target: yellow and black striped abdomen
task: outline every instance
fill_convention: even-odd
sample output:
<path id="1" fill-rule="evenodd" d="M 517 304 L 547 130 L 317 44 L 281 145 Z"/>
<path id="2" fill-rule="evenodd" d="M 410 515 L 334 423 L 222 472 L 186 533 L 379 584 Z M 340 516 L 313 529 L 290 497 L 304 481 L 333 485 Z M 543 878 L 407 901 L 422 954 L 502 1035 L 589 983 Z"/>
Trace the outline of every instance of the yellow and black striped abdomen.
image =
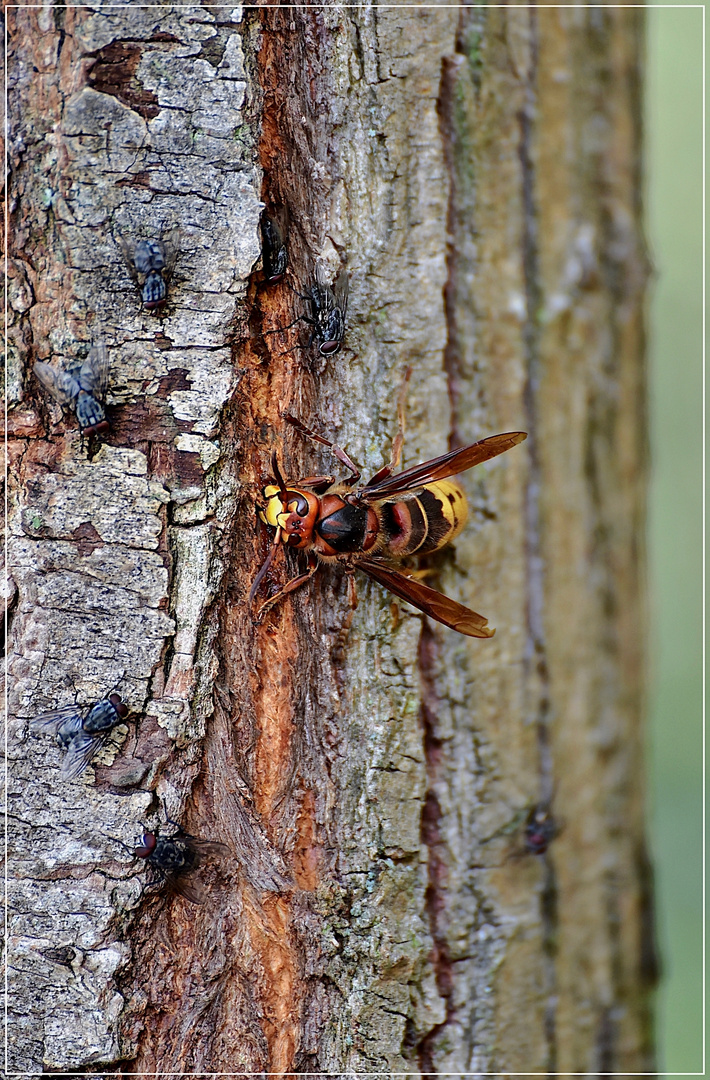
<path id="1" fill-rule="evenodd" d="M 397 557 L 403 557 L 414 554 L 426 554 L 437 550 L 454 539 L 465 525 L 468 515 L 467 501 L 463 491 L 458 484 L 449 479 L 435 483 L 429 484 L 416 495 L 386 501 L 380 506 L 381 522 L 381 534 L 384 538 L 384 552 Z"/>

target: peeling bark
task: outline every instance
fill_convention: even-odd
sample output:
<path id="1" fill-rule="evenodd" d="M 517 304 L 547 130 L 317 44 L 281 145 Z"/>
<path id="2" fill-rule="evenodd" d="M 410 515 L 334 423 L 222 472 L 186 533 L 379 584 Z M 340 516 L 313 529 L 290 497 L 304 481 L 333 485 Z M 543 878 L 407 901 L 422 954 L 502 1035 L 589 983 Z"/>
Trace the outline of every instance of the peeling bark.
<path id="1" fill-rule="evenodd" d="M 9 552 L 10 808 L 9 1069 L 26 1072 L 553 1071 L 652 1070 L 647 997 L 654 971 L 642 810 L 644 416 L 642 300 L 646 269 L 639 209 L 640 12 L 614 9 L 216 7 L 17 8 L 9 12 L 10 160 Z M 460 638 L 360 578 L 354 611 L 343 574 L 326 568 L 255 626 L 248 593 L 268 546 L 253 509 L 275 448 L 289 478 L 333 470 L 332 458 L 283 423 L 285 411 L 334 437 L 369 475 L 387 461 L 396 424 L 396 398 L 406 364 L 412 365 L 404 459 L 411 464 L 496 431 L 527 429 L 528 443 L 463 477 L 472 512 L 466 532 L 427 566 L 437 587 L 488 615 L 499 632 L 490 642 Z M 192 834 L 229 843 L 235 857 L 202 867 L 203 906 L 150 888 L 115 839 L 131 845 L 142 822 L 159 823 L 161 805 Z M 133 714 L 78 783 L 58 785 L 59 748 L 27 730 L 37 712 L 76 699 L 86 706 L 118 685 Z M 35 360 L 65 365 L 101 336 L 110 352 L 109 435 L 82 442 L 74 419 L 47 398 L 30 371 Z M 309 328 L 296 320 L 317 259 L 334 269 L 347 262 L 351 297 L 345 348 L 327 361 L 307 346 Z M 179 223 L 183 243 L 163 314 L 143 312 L 114 237 L 155 236 Z M 260 206 L 288 212 L 289 284 L 266 288 L 258 267 Z M 544 857 L 524 851 L 524 821 L 537 804 L 552 804 L 560 832 Z M 296 559 L 280 552 L 263 589 L 297 573 Z"/>

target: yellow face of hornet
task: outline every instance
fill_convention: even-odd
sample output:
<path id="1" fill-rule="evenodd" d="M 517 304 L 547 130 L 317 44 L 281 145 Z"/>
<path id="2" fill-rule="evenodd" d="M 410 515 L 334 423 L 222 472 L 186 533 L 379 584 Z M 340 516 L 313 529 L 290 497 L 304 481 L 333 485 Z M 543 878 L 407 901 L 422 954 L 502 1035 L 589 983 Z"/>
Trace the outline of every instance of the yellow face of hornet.
<path id="1" fill-rule="evenodd" d="M 267 525 L 281 529 L 282 541 L 292 547 L 304 550 L 312 545 L 313 533 L 321 507 L 321 499 L 308 489 L 290 489 L 284 490 L 275 485 L 268 485 L 264 490 L 264 496 L 267 500 L 266 505 L 258 514 Z"/>
<path id="2" fill-rule="evenodd" d="M 284 506 L 279 496 L 279 488 L 274 485 L 268 485 L 264 490 L 263 494 L 267 501 L 266 508 L 258 510 L 259 516 L 264 523 L 275 528 L 284 526 L 289 513 Z"/>

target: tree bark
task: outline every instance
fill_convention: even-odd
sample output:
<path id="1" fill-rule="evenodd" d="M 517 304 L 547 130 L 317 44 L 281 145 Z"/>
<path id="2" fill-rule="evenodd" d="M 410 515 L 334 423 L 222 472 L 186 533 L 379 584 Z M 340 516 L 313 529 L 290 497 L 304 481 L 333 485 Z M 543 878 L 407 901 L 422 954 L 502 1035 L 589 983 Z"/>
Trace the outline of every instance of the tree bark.
<path id="1" fill-rule="evenodd" d="M 628 1072 L 653 1070 L 648 997 L 655 973 L 649 863 L 644 850 L 641 723 L 643 706 L 645 429 L 642 303 L 646 264 L 640 221 L 640 89 L 643 13 L 626 8 L 192 6 L 26 7 L 8 12 L 10 115 L 9 595 L 10 791 L 9 1069 L 27 1072 Z M 472 510 L 466 531 L 427 565 L 434 585 L 491 618 L 496 637 L 472 641 L 431 622 L 360 576 L 355 611 L 342 573 L 326 567 L 255 626 L 247 597 L 268 545 L 253 511 L 275 448 L 288 478 L 333 471 L 333 458 L 284 424 L 286 411 L 338 441 L 369 476 L 389 459 L 403 370 L 410 364 L 405 465 L 502 430 L 527 430 L 528 443 L 462 477 Z M 161 808 L 195 835 L 227 842 L 235 855 L 200 871 L 209 892 L 201 907 L 152 888 L 119 846 L 161 820 Z M 88 705 L 118 686 L 133 716 L 78 783 L 58 784 L 59 748 L 27 730 L 34 714 L 72 700 Z M 31 374 L 34 360 L 65 364 L 100 337 L 110 350 L 109 435 L 87 441 Z M 349 267 L 350 301 L 345 347 L 327 362 L 306 346 L 308 327 L 266 334 L 299 316 L 316 261 Z M 164 315 L 143 312 L 114 237 L 152 235 L 179 223 L 182 247 Z M 292 286 L 263 287 L 258 226 L 261 205 L 287 209 Z M 558 834 L 543 856 L 527 852 L 523 827 L 533 807 L 552 807 Z M 296 572 L 296 560 L 281 556 L 267 577 L 272 588 Z"/>

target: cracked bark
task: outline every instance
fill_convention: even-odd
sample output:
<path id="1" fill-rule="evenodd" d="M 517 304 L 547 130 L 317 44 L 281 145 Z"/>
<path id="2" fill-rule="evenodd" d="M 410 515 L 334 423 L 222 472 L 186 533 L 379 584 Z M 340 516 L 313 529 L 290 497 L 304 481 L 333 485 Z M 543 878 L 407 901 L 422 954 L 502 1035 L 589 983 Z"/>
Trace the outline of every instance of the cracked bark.
<path id="1" fill-rule="evenodd" d="M 642 830 L 642 749 L 644 435 L 642 298 L 645 269 L 639 202 L 640 12 L 617 9 L 230 9 L 195 7 L 21 8 L 9 12 L 10 162 L 9 550 L 10 804 L 9 1068 L 21 1071 L 614 1071 L 651 1070 L 648 993 L 654 976 L 649 875 Z M 428 566 L 438 586 L 489 616 L 499 632 L 490 642 L 461 639 L 360 580 L 358 609 L 350 611 L 344 577 L 326 569 L 255 628 L 247 610 L 248 589 L 266 552 L 253 504 L 275 446 L 290 477 L 333 469 L 327 456 L 283 426 L 283 411 L 333 434 L 368 474 L 387 460 L 404 364 L 412 364 L 404 458 L 410 463 L 499 430 L 528 429 L 528 444 L 464 477 L 472 512 L 465 534 Z M 303 292 L 317 258 L 349 265 L 351 297 L 346 347 L 326 364 L 305 348 L 307 327 L 264 336 L 299 315 L 304 304 L 288 286 L 265 289 L 258 272 L 260 204 L 288 208 L 292 279 Z M 159 801 L 192 832 L 228 842 L 236 857 L 203 870 L 209 898 L 198 910 L 157 890 L 141 895 L 136 869 L 106 833 L 130 843 L 141 821 L 155 821 Z M 78 784 L 57 785 L 58 749 L 27 732 L 30 717 L 57 703 L 94 701 L 118 682 L 134 716 Z M 30 372 L 35 359 L 63 363 L 100 335 L 111 352 L 110 435 L 83 447 L 74 422 L 45 397 Z M 183 243 L 164 316 L 141 312 L 113 235 L 157 232 L 179 222 Z M 525 854 L 522 829 L 531 806 L 551 801 L 562 829 L 544 858 Z M 273 585 L 296 567 L 280 558 L 268 574 Z"/>

